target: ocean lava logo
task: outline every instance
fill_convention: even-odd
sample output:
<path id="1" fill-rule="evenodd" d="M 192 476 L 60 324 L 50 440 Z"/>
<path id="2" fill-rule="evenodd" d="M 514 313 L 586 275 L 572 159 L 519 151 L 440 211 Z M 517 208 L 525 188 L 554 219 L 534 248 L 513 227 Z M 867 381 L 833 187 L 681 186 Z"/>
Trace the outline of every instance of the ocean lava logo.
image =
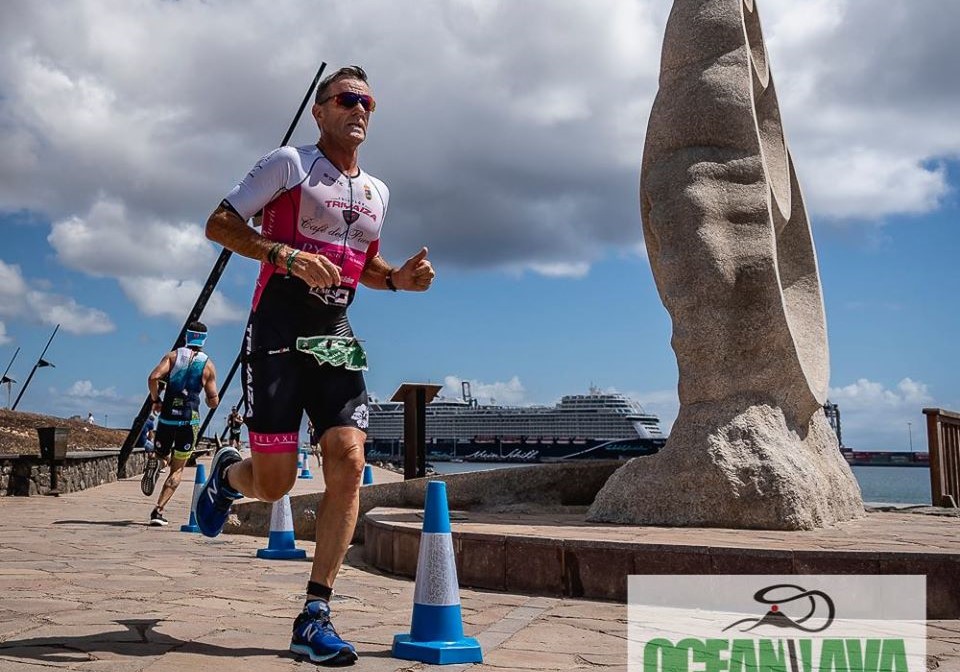
<path id="1" fill-rule="evenodd" d="M 758 618 L 745 618 L 732 623 L 723 629 L 723 632 L 742 625 L 750 624 L 749 627 L 739 628 L 739 632 L 750 632 L 761 626 L 770 626 L 783 629 L 794 629 L 809 633 L 818 633 L 828 629 L 833 622 L 836 611 L 833 600 L 824 592 L 819 590 L 807 590 L 803 587 L 791 584 L 775 584 L 758 590 L 753 597 L 755 601 L 770 606 L 766 613 Z M 801 609 L 806 608 L 806 612 L 796 616 L 789 616 L 782 611 L 780 605 L 792 603 L 803 600 Z M 805 624 L 815 617 L 824 620 L 818 627 L 810 627 Z M 822 607 L 826 610 L 825 616 L 819 615 Z"/>
<path id="2" fill-rule="evenodd" d="M 915 618 L 924 612 L 922 585 L 908 592 L 897 592 L 890 587 L 897 577 L 858 577 L 847 586 L 835 577 L 804 577 L 802 586 L 785 577 L 767 577 L 759 585 L 754 577 L 724 576 L 719 585 L 714 577 L 703 575 L 670 581 L 674 577 L 652 576 L 632 577 L 629 646 L 629 672 L 919 672 L 925 668 L 925 623 Z M 899 607 L 916 602 L 915 609 L 904 611 Z"/>

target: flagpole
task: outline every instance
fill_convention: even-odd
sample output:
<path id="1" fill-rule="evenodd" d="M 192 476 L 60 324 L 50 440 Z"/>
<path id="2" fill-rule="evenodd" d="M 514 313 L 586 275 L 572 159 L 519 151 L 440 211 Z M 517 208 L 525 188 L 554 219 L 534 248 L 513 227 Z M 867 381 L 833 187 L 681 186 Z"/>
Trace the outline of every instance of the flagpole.
<path id="1" fill-rule="evenodd" d="M 54 366 L 43 359 L 49 347 L 59 328 L 60 324 L 57 324 L 46 345 L 36 363 L 33 367 L 26 381 L 20 391 L 13 405 L 10 410 L 16 410 L 18 404 L 26 390 L 36 370 L 42 366 Z"/>

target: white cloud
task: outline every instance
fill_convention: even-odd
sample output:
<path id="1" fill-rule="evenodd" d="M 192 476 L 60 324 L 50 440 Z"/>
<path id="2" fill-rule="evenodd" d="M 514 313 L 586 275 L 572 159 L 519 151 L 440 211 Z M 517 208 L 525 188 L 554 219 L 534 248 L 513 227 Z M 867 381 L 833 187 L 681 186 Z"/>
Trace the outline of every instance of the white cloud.
<path id="1" fill-rule="evenodd" d="M 207 240 L 202 226 L 185 222 L 172 223 L 130 213 L 125 204 L 115 198 L 100 194 L 87 214 L 73 216 L 54 223 L 48 239 L 64 264 L 92 275 L 116 277 L 125 294 L 144 315 L 163 316 L 181 320 L 189 313 L 202 287 L 201 278 L 205 278 L 216 256 L 214 248 Z M 244 311 L 232 303 L 218 290 L 211 295 L 202 318 L 211 325 L 244 319 Z"/>
<path id="2" fill-rule="evenodd" d="M 116 328 L 107 314 L 102 310 L 78 304 L 73 298 L 40 289 L 31 289 L 24 278 L 19 266 L 7 264 L 0 259 L 0 316 L 31 320 L 49 325 L 60 324 L 65 331 L 76 334 L 98 334 L 111 332 Z M 43 287 L 47 285 L 46 281 L 38 279 L 32 282 L 35 286 Z"/>
<path id="3" fill-rule="evenodd" d="M 0 345 L 4 345 L 11 342 L 13 340 L 7 334 L 6 330 L 6 326 L 4 322 L 0 321 Z"/>
<path id="4" fill-rule="evenodd" d="M 48 240 L 64 264 L 95 276 L 178 278 L 208 272 L 216 256 L 213 245 L 206 239 L 202 225 L 186 222 L 172 223 L 129 211 L 122 201 L 101 194 L 85 215 L 74 215 L 54 223 Z"/>
<path id="5" fill-rule="evenodd" d="M 438 264 L 528 270 L 552 276 L 579 276 L 598 258 L 640 243 L 636 181 L 649 109 L 657 89 L 660 48 L 670 4 L 662 0 L 471 2 L 386 3 L 364 0 L 328 6 L 321 18 L 312 3 L 251 0 L 176 3 L 79 0 L 66 4 L 6 2 L 0 38 L 0 210 L 35 210 L 55 221 L 50 240 L 63 264 L 90 274 L 199 281 L 216 252 L 202 237 L 202 220 L 246 170 L 278 141 L 321 55 L 334 67 L 362 59 L 380 104 L 361 155 L 363 165 L 392 188 L 391 212 L 384 230 L 385 253 L 399 259 L 428 243 Z M 960 155 L 960 128 L 954 121 L 960 89 L 951 87 L 960 4 L 943 0 L 889 0 L 879 12 L 873 0 L 769 0 L 760 7 L 787 134 L 815 221 L 876 220 L 937 209 L 950 190 L 941 162 Z M 308 114 L 293 140 L 312 143 L 317 133 Z M 284 35 L 284 50 L 264 50 L 264 35 Z M 364 34 L 362 55 L 358 56 L 356 35 Z"/>
<path id="6" fill-rule="evenodd" d="M 839 407 L 843 440 L 846 447 L 856 450 L 909 450 L 911 433 L 914 450 L 926 450 L 925 424 L 921 409 L 935 401 L 926 384 L 905 377 L 892 389 L 879 382 L 862 378 L 845 386 L 830 388 L 829 395 L 830 401 Z"/>
<path id="7" fill-rule="evenodd" d="M 27 292 L 27 285 L 23 278 L 19 265 L 8 264 L 0 259 L 0 315 L 8 317 L 19 314 L 22 310 L 25 296 Z"/>
<path id="8" fill-rule="evenodd" d="M 829 399 L 840 408 L 841 428 L 845 445 L 854 450 L 909 450 L 910 430 L 912 429 L 914 450 L 921 451 L 927 449 L 922 408 L 931 405 L 933 398 L 926 384 L 905 377 L 892 390 L 881 383 L 862 378 L 846 386 L 830 388 Z M 664 434 L 668 434 L 679 412 L 680 405 L 677 389 L 627 392 L 627 396 L 639 401 L 646 411 L 658 415 Z"/>
<path id="9" fill-rule="evenodd" d="M 190 311 L 201 291 L 202 284 L 195 281 L 181 281 L 170 279 L 132 278 L 120 278 L 120 285 L 124 292 L 143 314 L 150 316 L 166 316 L 181 321 Z M 210 297 L 202 316 L 203 321 L 209 326 L 242 320 L 246 314 L 244 310 L 231 302 L 216 290 Z"/>
<path id="10" fill-rule="evenodd" d="M 96 399 L 100 398 L 109 399 L 120 399 L 114 386 L 103 389 L 96 389 L 90 380 L 77 380 L 63 394 L 70 397 L 82 399 Z"/>
<path id="11" fill-rule="evenodd" d="M 910 158 L 886 155 L 870 150 L 853 148 L 843 155 L 824 156 L 817 163 L 817 169 L 804 177 L 804 183 L 818 200 L 818 207 L 831 217 L 839 219 L 847 218 L 877 220 L 893 214 L 921 214 L 935 210 L 950 191 L 945 168 L 941 166 L 929 168 Z"/>
<path id="12" fill-rule="evenodd" d="M 900 0 L 885 3 L 881 13 L 870 0 L 787 0 L 762 4 L 761 11 L 786 130 L 809 208 L 816 217 L 843 224 L 845 220 L 872 220 L 880 222 L 889 215 L 926 213 L 938 208 L 950 192 L 940 160 L 955 158 L 960 150 L 960 132 L 954 123 L 952 111 L 960 101 L 960 90 L 945 83 L 951 81 L 955 52 L 952 27 L 960 20 L 960 7 L 946 0 L 918 4 Z M 903 40 L 904 35 L 923 36 L 915 40 Z"/>
<path id="13" fill-rule="evenodd" d="M 471 394 L 473 398 L 484 404 L 515 405 L 526 405 L 530 403 L 526 398 L 526 391 L 518 376 L 513 376 L 508 382 L 501 382 L 485 383 L 481 381 L 470 380 Z M 452 375 L 444 376 L 444 386 L 440 393 L 445 397 L 462 398 L 462 384 L 465 379 Z"/>
<path id="14" fill-rule="evenodd" d="M 78 415 L 85 420 L 89 412 L 94 413 L 97 424 L 107 424 L 112 427 L 124 427 L 135 414 L 143 400 L 146 390 L 146 376 L 143 377 L 144 394 L 125 396 L 117 392 L 116 387 L 97 388 L 94 382 L 89 380 L 77 380 L 65 390 L 60 390 L 55 387 L 49 387 L 47 391 L 51 413 L 64 417 Z"/>
<path id="15" fill-rule="evenodd" d="M 590 270 L 590 264 L 583 262 L 579 262 L 565 263 L 562 262 L 558 263 L 538 263 L 530 264 L 530 268 L 535 272 L 548 277 L 584 278 Z"/>
<path id="16" fill-rule="evenodd" d="M 50 325 L 59 324 L 65 331 L 79 335 L 108 333 L 115 330 L 115 326 L 106 313 L 98 309 L 80 305 L 74 299 L 60 295 L 39 291 L 29 291 L 26 296 L 26 302 L 30 313 L 34 315 L 43 323 Z"/>
<path id="17" fill-rule="evenodd" d="M 893 390 L 887 388 L 881 383 L 864 378 L 860 378 L 854 383 L 844 386 L 830 389 L 830 396 L 836 404 L 842 399 L 850 410 L 872 410 L 896 408 L 908 404 L 918 404 L 932 401 L 927 385 L 909 378 L 902 379 Z"/>

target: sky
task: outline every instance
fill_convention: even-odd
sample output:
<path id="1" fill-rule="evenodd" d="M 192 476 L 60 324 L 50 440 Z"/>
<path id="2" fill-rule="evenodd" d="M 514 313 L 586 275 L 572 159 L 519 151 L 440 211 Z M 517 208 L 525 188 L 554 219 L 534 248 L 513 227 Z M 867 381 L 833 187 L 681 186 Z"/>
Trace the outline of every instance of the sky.
<path id="1" fill-rule="evenodd" d="M 664 0 L 494 0 L 309 2 L 261 0 L 75 0 L 65 3 L 7 0 L 0 5 L 0 365 L 19 383 L 0 392 L 0 406 L 14 401 L 57 323 L 60 327 L 44 358 L 56 366 L 38 369 L 17 410 L 94 417 L 109 426 L 128 426 L 143 400 L 148 372 L 171 346 L 220 250 L 202 232 L 208 214 L 256 161 L 280 142 L 319 64 L 364 66 L 378 104 L 359 158 L 363 169 L 387 182 L 391 195 L 380 252 L 397 266 L 426 244 L 438 275 L 426 295 L 361 290 L 349 314 L 369 354 L 368 390 L 385 399 L 404 381 L 441 383 L 452 397 L 466 379 L 481 402 L 545 405 L 593 387 L 628 394 L 659 416 L 666 431 L 678 413 L 676 360 L 670 345 L 672 325 L 654 286 L 641 231 L 637 187 L 647 119 L 656 92 L 662 36 L 671 4 Z M 924 407 L 960 408 L 957 214 L 960 177 L 959 3 L 949 0 L 757 0 L 787 138 L 807 204 L 818 254 L 830 342 L 830 400 L 840 407 L 845 445 L 861 450 L 926 450 Z M 211 328 L 207 348 L 223 379 L 238 353 L 258 264 L 234 255 L 202 318 Z M 315 143 L 316 126 L 307 113 L 291 143 Z M 241 391 L 234 382 L 213 425 L 218 428 Z"/>

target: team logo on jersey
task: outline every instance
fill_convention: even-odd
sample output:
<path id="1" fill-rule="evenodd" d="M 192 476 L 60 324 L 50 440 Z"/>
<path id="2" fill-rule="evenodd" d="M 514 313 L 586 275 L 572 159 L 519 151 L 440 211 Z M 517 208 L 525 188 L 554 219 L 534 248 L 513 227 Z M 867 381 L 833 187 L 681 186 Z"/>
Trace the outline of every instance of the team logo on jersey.
<path id="1" fill-rule="evenodd" d="M 352 224 L 357 221 L 360 213 L 354 210 L 350 209 L 345 209 L 341 211 L 344 221 L 348 224 Z"/>
<path id="2" fill-rule="evenodd" d="M 367 200 L 372 200 L 372 192 L 371 188 L 369 184 L 364 184 L 364 194 Z"/>

